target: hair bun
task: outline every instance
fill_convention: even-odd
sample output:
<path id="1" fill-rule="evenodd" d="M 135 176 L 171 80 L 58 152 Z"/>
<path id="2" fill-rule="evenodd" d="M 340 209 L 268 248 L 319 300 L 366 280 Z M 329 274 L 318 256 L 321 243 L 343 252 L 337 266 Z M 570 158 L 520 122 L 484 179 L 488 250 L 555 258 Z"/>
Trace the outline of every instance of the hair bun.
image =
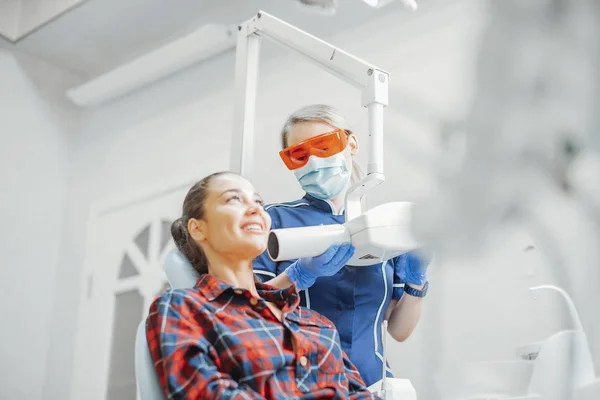
<path id="1" fill-rule="evenodd" d="M 184 221 L 183 217 L 177 219 L 172 223 L 171 228 L 171 234 L 175 243 L 180 251 L 185 245 L 187 241 L 187 227 Z"/>

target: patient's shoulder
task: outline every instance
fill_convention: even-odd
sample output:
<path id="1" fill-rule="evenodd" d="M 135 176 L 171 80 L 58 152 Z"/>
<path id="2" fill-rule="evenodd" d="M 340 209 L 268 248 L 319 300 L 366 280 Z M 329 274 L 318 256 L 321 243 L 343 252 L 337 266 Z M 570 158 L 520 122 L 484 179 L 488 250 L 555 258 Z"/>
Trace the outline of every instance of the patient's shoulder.
<path id="1" fill-rule="evenodd" d="M 154 301 L 152 307 L 157 309 L 164 308 L 184 308 L 198 310 L 203 308 L 206 303 L 206 300 L 195 286 L 192 288 L 177 288 L 175 289 L 171 288 L 167 289 L 157 296 Z"/>
<path id="2" fill-rule="evenodd" d="M 157 300 L 168 301 L 181 301 L 182 299 L 199 297 L 198 289 L 195 286 L 190 288 L 169 288 L 165 290 L 157 296 Z"/>

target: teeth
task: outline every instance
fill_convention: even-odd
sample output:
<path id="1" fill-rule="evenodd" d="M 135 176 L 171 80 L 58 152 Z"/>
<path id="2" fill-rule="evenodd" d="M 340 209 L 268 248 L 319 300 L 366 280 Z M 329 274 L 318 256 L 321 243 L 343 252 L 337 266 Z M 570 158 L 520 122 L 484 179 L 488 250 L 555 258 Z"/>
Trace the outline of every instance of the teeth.
<path id="1" fill-rule="evenodd" d="M 245 230 L 249 230 L 258 231 L 262 230 L 260 224 L 249 224 L 244 227 Z"/>

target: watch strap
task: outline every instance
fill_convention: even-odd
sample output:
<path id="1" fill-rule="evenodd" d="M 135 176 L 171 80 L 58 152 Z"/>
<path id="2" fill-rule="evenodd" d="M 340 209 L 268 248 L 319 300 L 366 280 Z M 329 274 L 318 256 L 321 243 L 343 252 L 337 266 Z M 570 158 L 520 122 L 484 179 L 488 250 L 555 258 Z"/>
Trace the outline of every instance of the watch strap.
<path id="1" fill-rule="evenodd" d="M 412 287 L 407 284 L 404 285 L 404 291 L 411 296 L 420 298 L 424 298 L 426 295 L 428 290 L 429 284 L 428 280 L 424 285 L 422 289 L 420 290 Z"/>

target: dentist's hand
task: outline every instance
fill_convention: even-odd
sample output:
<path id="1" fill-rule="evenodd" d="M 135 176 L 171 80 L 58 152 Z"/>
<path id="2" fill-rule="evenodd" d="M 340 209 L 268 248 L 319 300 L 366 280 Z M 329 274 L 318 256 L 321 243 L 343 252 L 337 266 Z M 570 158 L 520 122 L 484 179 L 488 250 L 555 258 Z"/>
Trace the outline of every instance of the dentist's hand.
<path id="1" fill-rule="evenodd" d="M 412 251 L 404 254 L 404 272 L 405 276 L 404 278 L 405 282 L 415 285 L 424 285 L 427 280 L 427 270 L 431 262 L 431 257 L 424 252 L 416 250 L 418 251 Z"/>
<path id="2" fill-rule="evenodd" d="M 308 288 L 313 285 L 317 278 L 323 276 L 331 276 L 336 274 L 351 259 L 354 254 L 354 247 L 348 242 L 343 244 L 335 244 L 331 246 L 322 254 L 316 257 L 299 259 L 289 266 L 285 271 L 291 281 L 295 283 L 299 290 L 303 290 Z"/>

